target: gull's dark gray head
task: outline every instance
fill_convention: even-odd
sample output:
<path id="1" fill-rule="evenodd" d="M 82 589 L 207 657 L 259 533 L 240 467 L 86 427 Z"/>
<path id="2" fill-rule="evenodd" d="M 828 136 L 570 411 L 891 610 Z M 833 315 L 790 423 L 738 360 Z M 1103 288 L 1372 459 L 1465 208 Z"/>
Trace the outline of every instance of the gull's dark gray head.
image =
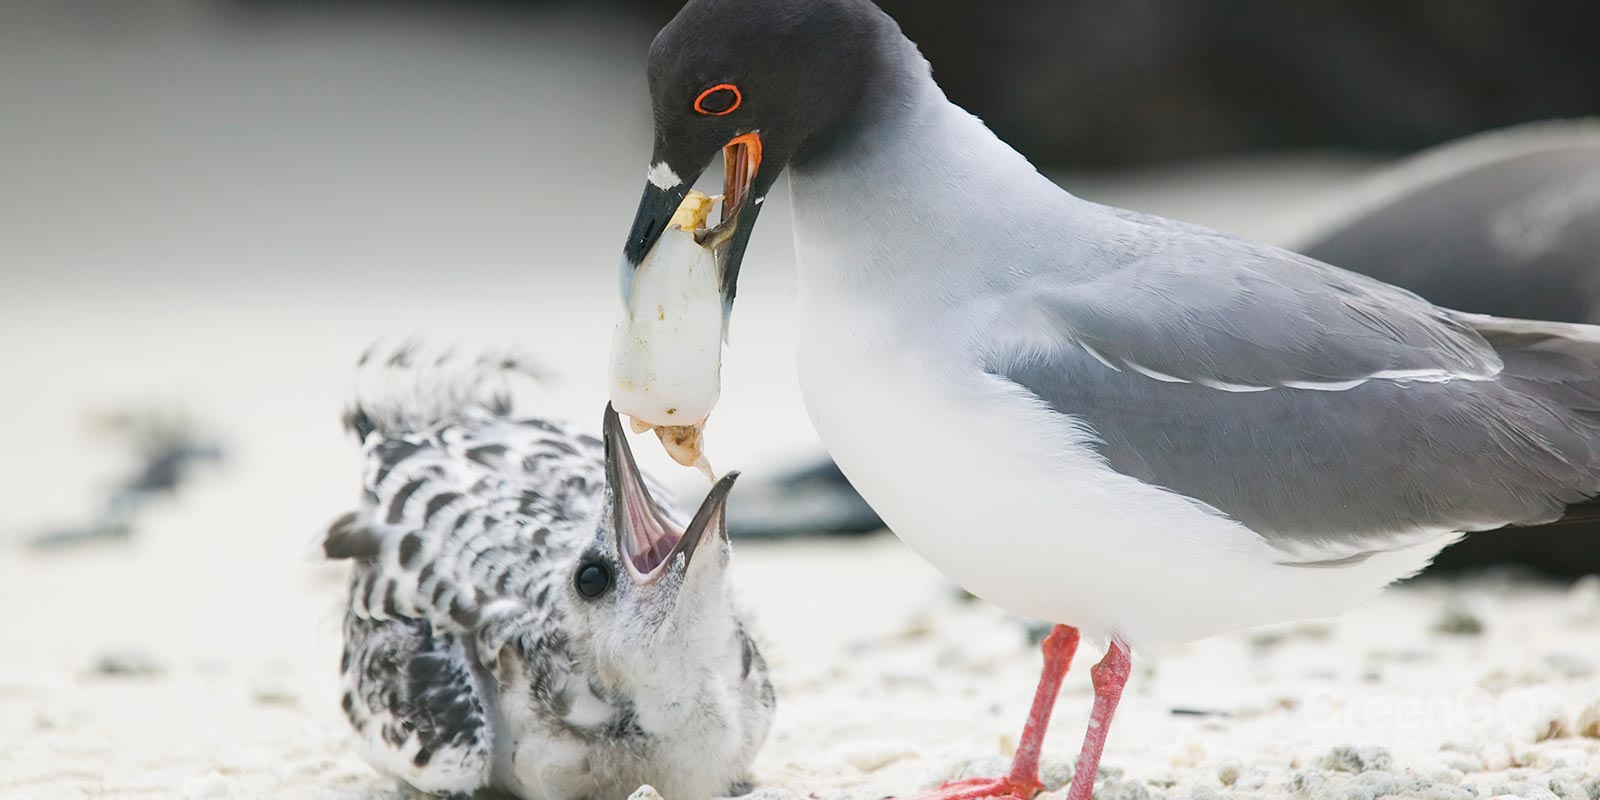
<path id="1" fill-rule="evenodd" d="M 594 642 L 597 654 L 615 660 L 630 659 L 659 645 L 680 649 L 693 646 L 692 640 L 704 631 L 716 631 L 734 622 L 725 577 L 730 554 L 726 528 L 726 500 L 738 473 L 729 473 L 715 484 L 692 519 L 682 526 L 654 499 L 631 453 L 626 434 L 615 411 L 608 404 L 604 422 L 606 489 L 594 541 L 575 561 L 567 583 L 570 605 Z M 726 617 L 722 625 L 707 624 L 707 618 Z"/>
<path id="2" fill-rule="evenodd" d="M 690 0 L 656 37 L 649 53 L 648 78 L 654 117 L 654 149 L 644 193 L 625 246 L 622 265 L 624 293 L 630 285 L 632 273 L 654 245 L 686 193 L 719 152 L 724 156 L 725 183 L 722 222 L 700 238 L 716 247 L 725 312 L 732 306 L 742 256 L 765 196 L 787 164 L 824 149 L 847 129 L 860 110 L 864 91 L 874 75 L 878 44 L 894 24 L 868 0 Z"/>

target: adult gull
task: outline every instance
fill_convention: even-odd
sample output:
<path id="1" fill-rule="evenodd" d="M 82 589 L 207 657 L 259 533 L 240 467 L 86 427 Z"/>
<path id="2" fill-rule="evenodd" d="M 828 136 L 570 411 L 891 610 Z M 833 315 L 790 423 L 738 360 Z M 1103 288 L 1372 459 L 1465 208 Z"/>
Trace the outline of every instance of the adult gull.
<path id="1" fill-rule="evenodd" d="M 720 150 L 726 166 L 725 220 L 702 237 L 718 256 L 724 316 L 731 312 L 743 253 L 767 194 L 781 171 L 790 171 L 799 274 L 799 369 L 806 406 L 825 446 L 864 497 L 903 540 L 967 590 L 1014 612 L 1058 623 L 1045 643 L 1045 669 L 1011 773 L 937 788 L 937 797 L 1030 796 L 1039 789 L 1037 759 L 1052 705 L 1081 635 L 1108 642 L 1107 654 L 1091 671 L 1096 700 L 1069 799 L 1086 800 L 1133 652 L 1258 624 L 1336 614 L 1419 569 L 1462 532 L 1559 519 L 1600 489 L 1600 328 L 1469 315 L 1438 307 L 1407 291 L 1294 253 L 1182 223 L 1087 202 L 1062 190 L 941 92 L 919 50 L 868 0 L 691 0 L 654 40 L 648 64 L 656 134 L 648 181 L 623 254 L 624 288 L 690 187 Z"/>

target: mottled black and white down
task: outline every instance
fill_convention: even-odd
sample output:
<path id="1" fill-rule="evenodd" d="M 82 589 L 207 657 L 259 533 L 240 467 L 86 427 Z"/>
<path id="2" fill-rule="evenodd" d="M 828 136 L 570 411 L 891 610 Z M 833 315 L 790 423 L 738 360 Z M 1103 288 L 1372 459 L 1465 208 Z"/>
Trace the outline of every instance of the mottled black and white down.
<path id="1" fill-rule="evenodd" d="M 654 503 L 638 476 L 615 416 L 607 409 L 609 442 L 569 425 L 511 414 L 507 403 L 460 383 L 377 402 L 359 401 L 346 418 L 364 453 L 362 503 L 333 524 L 321 542 L 325 556 L 353 562 L 344 635 L 342 706 L 362 756 L 379 770 L 423 792 L 462 796 L 490 787 L 523 798 L 622 798 L 647 782 L 672 799 L 705 798 L 736 792 L 767 733 L 774 701 L 765 662 L 734 607 L 727 577 L 730 553 L 720 504 L 727 489 L 690 524 L 668 504 L 651 506 L 674 534 L 707 522 L 706 534 L 678 547 L 647 575 L 625 563 L 626 504 L 611 484 L 620 479 Z M 585 567 L 610 579 L 597 597 L 580 592 L 576 574 Z M 385 369 L 421 369 L 409 358 Z"/>

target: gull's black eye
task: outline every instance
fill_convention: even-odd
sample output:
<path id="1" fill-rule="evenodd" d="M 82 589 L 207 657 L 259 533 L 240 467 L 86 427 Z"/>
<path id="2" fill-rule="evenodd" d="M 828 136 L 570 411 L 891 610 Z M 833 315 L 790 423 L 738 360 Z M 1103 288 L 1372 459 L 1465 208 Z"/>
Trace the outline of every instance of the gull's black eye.
<path id="1" fill-rule="evenodd" d="M 694 102 L 694 110 L 702 115 L 719 116 L 728 114 L 737 109 L 742 102 L 742 94 L 736 85 L 729 83 L 713 86 L 701 92 Z"/>
<path id="2" fill-rule="evenodd" d="M 589 562 L 580 566 L 575 577 L 575 586 L 579 594 L 587 598 L 595 598 L 601 595 L 612 585 L 612 574 L 610 569 L 607 565 L 597 562 Z"/>

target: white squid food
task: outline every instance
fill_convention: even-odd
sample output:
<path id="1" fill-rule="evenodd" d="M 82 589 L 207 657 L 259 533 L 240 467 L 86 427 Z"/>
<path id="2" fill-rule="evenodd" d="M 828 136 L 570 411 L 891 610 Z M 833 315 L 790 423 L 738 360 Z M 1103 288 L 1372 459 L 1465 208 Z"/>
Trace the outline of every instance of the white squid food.
<path id="1" fill-rule="evenodd" d="M 634 272 L 630 300 L 619 311 L 613 335 L 610 368 L 610 400 L 617 411 L 632 418 L 636 433 L 653 428 L 670 456 L 683 466 L 696 466 L 712 477 L 712 472 L 702 452 L 704 426 L 719 397 L 723 311 L 716 261 L 711 249 L 696 242 L 695 232 L 703 229 L 715 199 L 691 190 L 659 239 Z"/>

